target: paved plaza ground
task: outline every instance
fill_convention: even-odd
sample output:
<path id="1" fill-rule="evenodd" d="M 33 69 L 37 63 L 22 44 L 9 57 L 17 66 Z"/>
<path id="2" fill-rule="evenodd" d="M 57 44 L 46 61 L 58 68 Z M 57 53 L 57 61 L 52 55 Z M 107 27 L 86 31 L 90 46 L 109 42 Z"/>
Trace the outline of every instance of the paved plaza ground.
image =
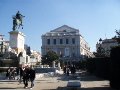
<path id="1" fill-rule="evenodd" d="M 31 90 L 114 90 L 110 88 L 109 85 L 109 81 L 100 79 L 95 77 L 95 76 L 90 75 L 86 74 L 82 74 L 78 73 L 74 76 L 70 75 L 70 76 L 63 75 L 63 74 L 52 76 L 46 76 L 38 78 L 35 81 L 35 87 Z M 24 87 L 23 83 L 19 84 L 19 82 L 15 80 L 0 80 L 0 90 L 30 90 L 30 88 L 25 89 L 22 87 Z M 81 88 L 77 87 L 76 89 L 76 87 L 72 88 L 73 87 L 67 87 L 67 84 L 69 80 L 80 80 L 81 86 Z M 30 81 L 29 83 L 29 88 L 30 86 Z"/>

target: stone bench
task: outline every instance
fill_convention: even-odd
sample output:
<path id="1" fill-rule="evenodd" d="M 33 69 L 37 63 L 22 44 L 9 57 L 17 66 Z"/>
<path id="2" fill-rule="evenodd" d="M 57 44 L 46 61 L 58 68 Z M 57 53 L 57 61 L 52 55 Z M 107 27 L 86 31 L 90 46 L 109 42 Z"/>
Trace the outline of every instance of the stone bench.
<path id="1" fill-rule="evenodd" d="M 80 89 L 81 85 L 80 80 L 69 80 L 67 84 L 67 87 L 79 87 Z"/>

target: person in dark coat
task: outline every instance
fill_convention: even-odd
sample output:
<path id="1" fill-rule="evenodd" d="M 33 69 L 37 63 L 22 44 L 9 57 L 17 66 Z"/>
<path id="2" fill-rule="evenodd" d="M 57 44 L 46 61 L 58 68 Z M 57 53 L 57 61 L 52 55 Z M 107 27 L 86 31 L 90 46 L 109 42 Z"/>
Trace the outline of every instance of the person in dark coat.
<path id="1" fill-rule="evenodd" d="M 72 76 L 73 75 L 74 75 L 76 71 L 76 69 L 74 65 L 73 64 L 70 68 Z"/>
<path id="2" fill-rule="evenodd" d="M 69 76 L 69 71 L 70 71 L 69 67 L 67 67 L 67 76 Z"/>
<path id="3" fill-rule="evenodd" d="M 30 73 L 29 77 L 31 82 L 31 90 L 34 86 L 34 82 L 36 74 L 36 73 L 33 67 L 31 67 L 29 73 Z"/>
<path id="4" fill-rule="evenodd" d="M 11 79 L 11 68 L 9 67 L 6 72 L 6 75 L 7 79 Z"/>
<path id="5" fill-rule="evenodd" d="M 20 78 L 19 79 L 19 83 L 21 83 L 23 78 L 23 72 L 25 68 L 23 67 L 19 67 L 19 74 Z"/>
<path id="6" fill-rule="evenodd" d="M 16 68 L 13 68 L 11 72 L 12 79 L 16 80 L 15 79 L 16 73 Z"/>
<path id="7" fill-rule="evenodd" d="M 65 75 L 66 73 L 66 67 L 65 65 L 63 69 L 64 73 Z"/>
<path id="8" fill-rule="evenodd" d="M 27 65 L 24 70 L 23 68 L 23 78 L 24 88 L 28 88 L 29 75 L 29 67 Z"/>
<path id="9" fill-rule="evenodd" d="M 16 70 L 16 74 L 18 77 L 19 73 L 19 67 L 17 67 Z"/>

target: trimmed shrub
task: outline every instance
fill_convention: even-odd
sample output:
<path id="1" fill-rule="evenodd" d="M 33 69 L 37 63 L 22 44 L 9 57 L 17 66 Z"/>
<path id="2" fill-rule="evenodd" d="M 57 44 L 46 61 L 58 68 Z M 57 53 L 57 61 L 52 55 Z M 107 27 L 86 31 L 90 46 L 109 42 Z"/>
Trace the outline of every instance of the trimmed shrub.
<path id="1" fill-rule="evenodd" d="M 101 78 L 106 79 L 108 80 L 110 77 L 110 58 L 106 57 L 102 58 L 97 58 L 95 61 L 96 68 L 95 73 L 96 76 Z"/>
<path id="2" fill-rule="evenodd" d="M 110 58 L 106 57 L 102 58 L 91 58 L 87 60 L 87 71 L 91 73 L 92 73 L 98 77 L 105 79 L 107 79 L 107 81 L 110 77 Z"/>
<path id="3" fill-rule="evenodd" d="M 110 81 L 110 85 L 111 87 L 116 89 L 120 89 L 119 85 L 120 87 L 120 81 L 119 83 L 120 79 L 120 46 L 116 47 L 115 47 L 111 49 L 111 55 L 110 53 L 111 61 L 111 72 Z"/>
<path id="4" fill-rule="evenodd" d="M 90 73 L 94 73 L 96 68 L 95 65 L 96 67 L 95 62 L 95 58 L 89 58 L 88 60 L 87 58 L 86 67 L 87 71 Z"/>

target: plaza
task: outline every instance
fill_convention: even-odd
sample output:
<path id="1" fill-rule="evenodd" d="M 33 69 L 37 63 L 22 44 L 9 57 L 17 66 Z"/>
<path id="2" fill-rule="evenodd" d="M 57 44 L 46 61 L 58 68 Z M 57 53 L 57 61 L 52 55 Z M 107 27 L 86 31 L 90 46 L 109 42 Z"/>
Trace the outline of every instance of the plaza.
<path id="1" fill-rule="evenodd" d="M 0 27 L 0 90 L 30 90 L 30 85 L 33 90 L 114 90 L 110 88 L 112 88 L 120 90 L 120 60 L 120 31 L 119 26 L 120 20 L 119 15 L 120 17 L 120 2 L 117 0 L 91 0 L 93 1 L 85 0 L 24 0 L 0 0 L 0 13 L 1 20 Z M 19 83 L 22 78 L 24 82 Z M 35 87 L 33 82 L 35 78 Z M 20 76 L 19 79 L 19 82 L 17 76 Z M 34 77 L 36 72 L 36 78 Z M 28 86 L 28 80 L 30 80 Z M 33 83 L 31 85 L 30 81 Z"/>
<path id="2" fill-rule="evenodd" d="M 62 74 L 52 75 L 54 76 L 47 75 L 37 78 L 36 77 L 35 84 L 35 85 L 32 90 L 114 90 L 110 88 L 109 85 L 109 81 L 105 80 L 103 80 L 92 75 L 88 74 L 84 72 L 83 73 L 81 72 L 77 72 L 75 75 L 75 76 L 70 75 L 70 76 L 65 75 L 61 73 Z M 23 83 L 19 84 L 20 83 L 16 80 L 0 80 L 0 90 L 29 90 L 30 85 L 30 81 L 29 84 L 29 85 L 27 89 L 24 89 L 23 86 L 24 86 Z M 81 85 L 81 87 L 67 87 L 67 85 L 70 80 L 74 81 L 78 80 L 76 81 L 80 81 Z"/>

